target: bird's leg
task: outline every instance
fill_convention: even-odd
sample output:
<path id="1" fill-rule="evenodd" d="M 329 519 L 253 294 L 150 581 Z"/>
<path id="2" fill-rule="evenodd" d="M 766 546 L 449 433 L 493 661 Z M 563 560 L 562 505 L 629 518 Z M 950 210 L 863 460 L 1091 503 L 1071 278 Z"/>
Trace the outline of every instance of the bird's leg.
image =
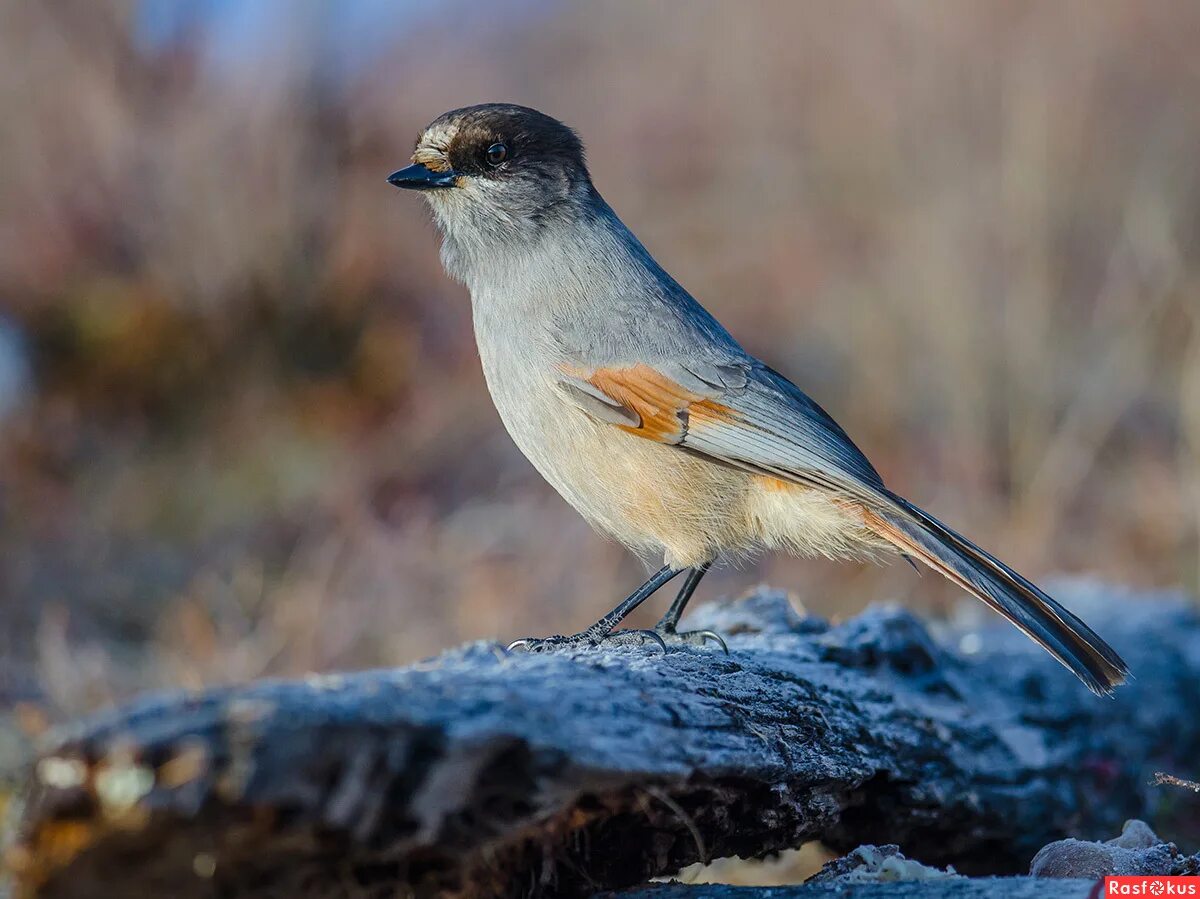
<path id="1" fill-rule="evenodd" d="M 686 606 L 701 580 L 710 568 L 711 563 L 705 563 L 691 569 L 675 599 L 656 626 L 656 630 L 673 634 Z"/>
<path id="2" fill-rule="evenodd" d="M 665 584 L 684 570 L 665 565 L 610 612 L 586 630 L 572 636 L 554 636 L 547 638 L 525 638 L 515 641 L 508 646 L 508 650 L 522 649 L 526 651 L 544 651 L 562 647 L 574 647 L 578 648 L 597 647 L 611 636 L 613 629 L 629 614 Z M 655 642 L 665 651 L 666 647 L 662 638 L 656 631 L 630 631 L 627 636 L 637 638 L 631 641 L 626 639 L 626 632 L 622 632 L 621 642 Z"/>
<path id="3" fill-rule="evenodd" d="M 653 630 L 666 639 L 703 645 L 707 640 L 714 640 L 728 655 L 728 647 L 720 635 L 710 630 L 700 630 L 681 633 L 677 632 L 677 626 L 684 610 L 700 582 L 711 566 L 712 562 L 707 562 L 691 569 L 675 599 Z"/>

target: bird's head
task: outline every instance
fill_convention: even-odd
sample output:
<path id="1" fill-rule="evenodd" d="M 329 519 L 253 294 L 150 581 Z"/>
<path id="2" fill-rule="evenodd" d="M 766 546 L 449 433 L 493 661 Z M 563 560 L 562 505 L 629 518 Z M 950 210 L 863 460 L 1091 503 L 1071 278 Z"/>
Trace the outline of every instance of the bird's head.
<path id="1" fill-rule="evenodd" d="M 569 127 L 549 116 L 527 107 L 507 104 L 484 104 L 450 111 L 437 118 L 420 134 L 409 166 L 392 174 L 387 181 L 399 188 L 423 192 L 444 235 L 467 249 L 532 240 L 540 230 L 575 214 L 592 192 L 580 139 Z"/>

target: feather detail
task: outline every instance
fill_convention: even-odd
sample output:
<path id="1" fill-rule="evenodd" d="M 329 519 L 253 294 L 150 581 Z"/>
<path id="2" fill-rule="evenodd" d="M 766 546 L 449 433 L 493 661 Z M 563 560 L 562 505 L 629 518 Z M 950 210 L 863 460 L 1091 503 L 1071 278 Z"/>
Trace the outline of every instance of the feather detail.
<path id="1" fill-rule="evenodd" d="M 589 393 L 597 392 L 615 406 L 622 409 L 627 420 L 616 425 L 640 437 L 672 445 L 684 445 L 693 419 L 698 416 L 701 421 L 730 420 L 734 414 L 730 408 L 685 386 L 648 365 L 595 369 L 583 382 L 593 389 Z M 582 391 L 578 377 L 566 382 L 573 383 Z"/>

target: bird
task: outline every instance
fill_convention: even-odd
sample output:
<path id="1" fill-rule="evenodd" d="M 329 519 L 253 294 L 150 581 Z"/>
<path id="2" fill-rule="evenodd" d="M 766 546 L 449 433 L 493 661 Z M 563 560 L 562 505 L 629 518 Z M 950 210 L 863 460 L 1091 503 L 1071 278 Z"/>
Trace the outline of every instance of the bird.
<path id="1" fill-rule="evenodd" d="M 508 433 L 533 466 L 595 529 L 621 543 L 657 571 L 596 624 L 574 635 L 519 639 L 509 649 L 538 652 L 599 647 L 630 634 L 659 644 L 725 642 L 709 631 L 680 632 L 678 619 L 710 566 L 767 551 L 854 560 L 896 555 L 923 563 L 973 595 L 1033 639 L 1098 695 L 1111 694 L 1130 674 L 1120 656 L 1077 616 L 1005 563 L 886 486 L 878 471 L 831 416 L 791 381 L 751 354 L 662 267 L 595 189 L 578 133 L 547 114 L 519 104 L 491 103 L 454 109 L 439 116 L 420 133 L 408 165 L 388 176 L 391 185 L 423 194 L 440 235 L 443 269 L 470 292 L 474 333 L 488 390 Z M 652 631 L 618 631 L 619 622 L 666 583 L 686 572 L 680 592 Z"/>

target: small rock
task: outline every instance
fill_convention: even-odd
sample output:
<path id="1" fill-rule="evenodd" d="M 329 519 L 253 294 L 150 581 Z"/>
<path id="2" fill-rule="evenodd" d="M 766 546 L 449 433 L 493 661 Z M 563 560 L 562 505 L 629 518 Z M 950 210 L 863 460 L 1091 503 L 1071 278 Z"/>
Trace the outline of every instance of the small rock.
<path id="1" fill-rule="evenodd" d="M 1125 823 L 1119 836 L 1107 842 L 1106 845 L 1128 849 L 1145 849 L 1153 847 L 1163 842 L 1144 821 L 1137 819 L 1129 819 Z"/>
<path id="2" fill-rule="evenodd" d="M 843 857 L 826 863 L 819 872 L 808 879 L 805 883 L 852 883 L 914 881 L 953 878 L 959 877 L 952 867 L 944 870 L 928 866 L 905 857 L 896 845 L 873 846 L 868 844 L 857 848 Z"/>
<path id="3" fill-rule="evenodd" d="M 1184 857 L 1174 844 L 1162 841 L 1144 821 L 1133 819 L 1125 823 L 1120 836 L 1105 842 L 1091 842 L 1070 838 L 1049 844 L 1040 850 L 1031 862 L 1030 875 L 1042 877 L 1098 879 L 1107 875 L 1178 875 L 1195 873 L 1197 857 Z"/>

